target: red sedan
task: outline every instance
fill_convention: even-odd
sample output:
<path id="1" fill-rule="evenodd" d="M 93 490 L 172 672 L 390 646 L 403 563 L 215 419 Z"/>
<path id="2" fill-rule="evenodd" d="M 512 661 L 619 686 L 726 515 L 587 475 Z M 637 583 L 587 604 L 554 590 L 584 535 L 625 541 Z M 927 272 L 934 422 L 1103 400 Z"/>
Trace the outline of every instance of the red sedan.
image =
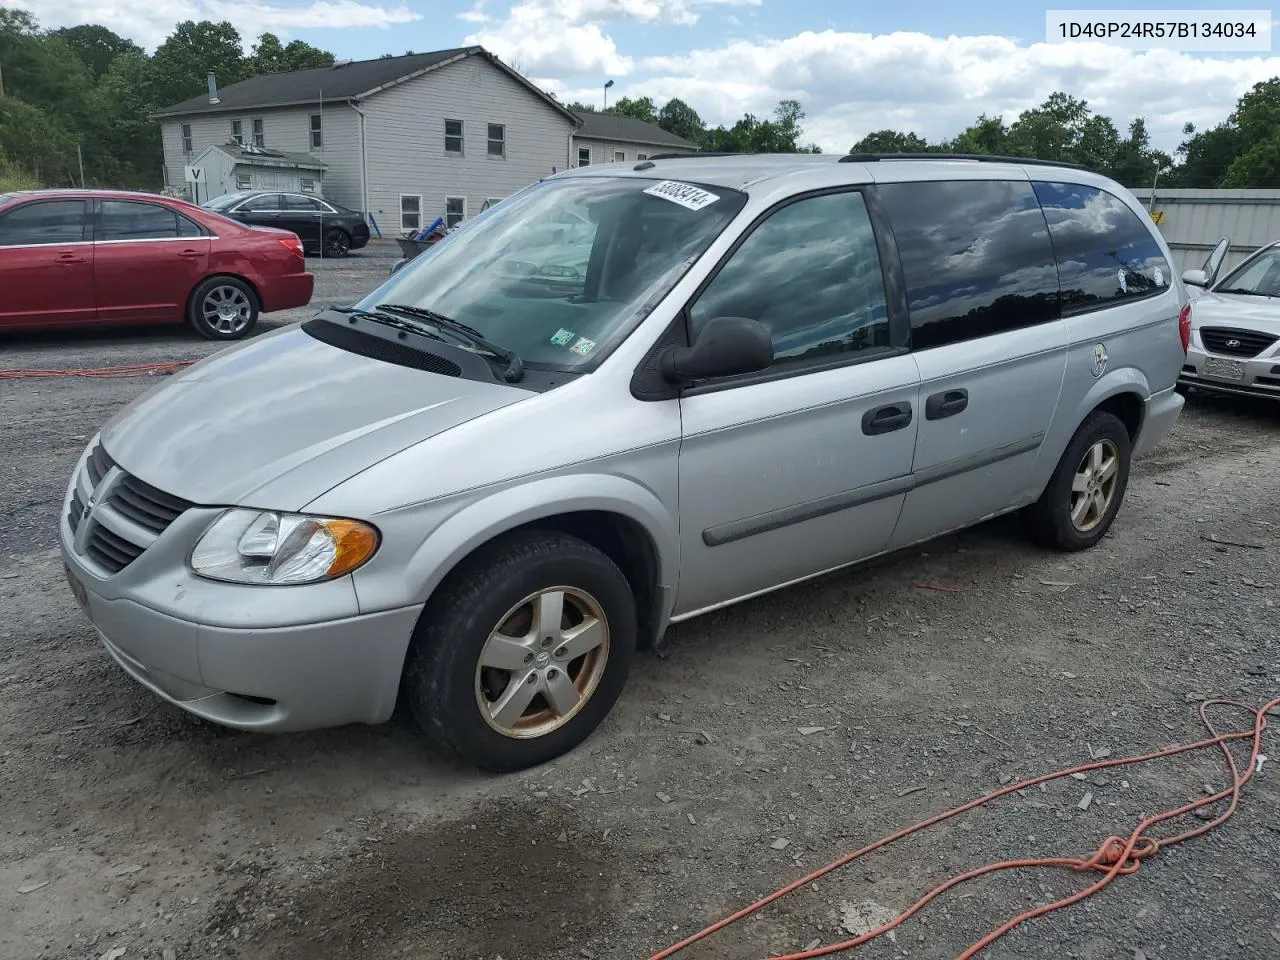
<path id="1" fill-rule="evenodd" d="M 306 271 L 301 241 L 296 234 L 277 229 L 247 226 L 186 202 L 152 194 L 66 189 L 0 193 L 0 331 L 107 324 L 188 323 L 209 339 L 234 340 L 248 334 L 260 313 L 307 305 L 312 297 L 314 277 Z"/>

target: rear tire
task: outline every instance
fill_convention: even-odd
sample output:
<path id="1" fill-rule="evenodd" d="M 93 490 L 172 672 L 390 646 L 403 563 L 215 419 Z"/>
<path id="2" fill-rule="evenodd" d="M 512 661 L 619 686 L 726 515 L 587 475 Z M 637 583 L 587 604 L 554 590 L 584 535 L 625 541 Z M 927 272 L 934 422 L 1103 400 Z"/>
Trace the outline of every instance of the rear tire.
<path id="1" fill-rule="evenodd" d="M 218 276 L 203 280 L 193 292 L 188 307 L 188 321 L 200 335 L 213 340 L 235 340 L 245 337 L 256 324 L 260 310 L 260 303 L 254 290 L 245 281 L 229 276 Z"/>
<path id="2" fill-rule="evenodd" d="M 326 232 L 323 238 L 321 250 L 322 256 L 326 258 L 345 258 L 351 250 L 351 236 L 340 228 L 333 228 Z"/>
<path id="3" fill-rule="evenodd" d="M 1041 497 L 1026 511 L 1030 529 L 1036 540 L 1044 546 L 1070 552 L 1091 548 L 1106 535 L 1123 501 L 1130 470 L 1131 442 L 1127 428 L 1116 416 L 1104 411 L 1095 411 L 1089 415 L 1073 437 Z"/>
<path id="4" fill-rule="evenodd" d="M 440 586 L 419 620 L 405 666 L 402 689 L 416 720 L 431 740 L 486 771 L 511 772 L 547 762 L 580 744 L 608 714 L 625 684 L 639 633 L 635 601 L 626 577 L 605 554 L 582 540 L 557 531 L 522 531 L 495 542 L 468 560 Z"/>

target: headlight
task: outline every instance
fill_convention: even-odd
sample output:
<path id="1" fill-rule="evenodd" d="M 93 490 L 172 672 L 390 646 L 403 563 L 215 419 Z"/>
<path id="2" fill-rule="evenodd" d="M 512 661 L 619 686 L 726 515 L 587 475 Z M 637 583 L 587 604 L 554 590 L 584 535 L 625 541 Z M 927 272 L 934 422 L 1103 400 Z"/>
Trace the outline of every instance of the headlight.
<path id="1" fill-rule="evenodd" d="M 190 565 L 196 575 L 229 582 L 266 585 L 297 585 L 331 580 L 351 572 L 371 558 L 378 546 L 379 536 L 375 528 L 361 521 L 242 509 L 230 509 L 221 515 L 201 537 L 191 556 Z"/>

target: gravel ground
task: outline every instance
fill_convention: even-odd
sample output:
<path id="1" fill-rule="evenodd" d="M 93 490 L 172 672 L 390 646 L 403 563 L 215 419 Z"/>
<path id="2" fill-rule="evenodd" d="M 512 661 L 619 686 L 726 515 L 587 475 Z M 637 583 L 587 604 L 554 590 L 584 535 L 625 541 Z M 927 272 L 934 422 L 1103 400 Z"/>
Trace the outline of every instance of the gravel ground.
<path id="1" fill-rule="evenodd" d="M 509 777 L 484 776 L 426 750 L 407 722 L 283 736 L 239 734 L 196 721 L 147 694 L 109 661 L 64 586 L 54 545 L 57 504 L 75 458 L 96 426 L 153 380 L 0 380 L 0 948 L 7 958 L 240 958 L 244 960 L 642 958 L 849 849 L 1016 779 L 1087 761 L 1093 751 L 1119 756 L 1201 737 L 1194 700 L 1220 694 L 1259 704 L 1280 693 L 1280 653 L 1275 640 L 1280 512 L 1280 409 L 1194 396 L 1169 442 L 1136 465 L 1125 506 L 1110 536 L 1095 550 L 1071 557 L 1033 549 L 1009 519 L 675 627 L 664 655 L 642 656 L 612 717 L 582 748 L 546 767 Z M 1203 755 L 1047 785 L 1011 796 L 833 874 L 680 956 L 745 960 L 848 937 L 841 928 L 907 906 L 934 881 L 997 858 L 1089 854 L 1103 838 L 1222 782 L 1221 756 Z M 988 958 L 1280 958 L 1280 769 L 1265 768 L 1226 827 L 1159 855 L 1094 899 L 1019 928 L 985 953 Z M 1082 884 L 1080 877 L 1039 870 L 984 879 L 945 898 L 858 957 L 952 957 L 1003 919 Z M 212 347 L 177 331 L 0 340 L 0 368 L 98 365 L 198 357 Z M 395 248 L 376 248 L 343 263 L 316 262 L 317 304 L 352 300 L 384 276 Z M 300 318 L 276 314 L 263 329 Z"/>

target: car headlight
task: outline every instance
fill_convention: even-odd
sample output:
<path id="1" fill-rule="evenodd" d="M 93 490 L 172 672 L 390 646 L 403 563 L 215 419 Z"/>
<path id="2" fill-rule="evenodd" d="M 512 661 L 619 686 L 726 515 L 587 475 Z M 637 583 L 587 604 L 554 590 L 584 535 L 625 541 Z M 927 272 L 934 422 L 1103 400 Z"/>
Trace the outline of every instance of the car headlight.
<path id="1" fill-rule="evenodd" d="M 374 527 L 356 520 L 313 516 L 235 508 L 225 511 L 201 537 L 191 555 L 190 565 L 194 573 L 205 578 L 238 583 L 265 585 L 297 585 L 331 580 L 352 572 L 372 557 L 379 543 L 379 534 Z"/>

